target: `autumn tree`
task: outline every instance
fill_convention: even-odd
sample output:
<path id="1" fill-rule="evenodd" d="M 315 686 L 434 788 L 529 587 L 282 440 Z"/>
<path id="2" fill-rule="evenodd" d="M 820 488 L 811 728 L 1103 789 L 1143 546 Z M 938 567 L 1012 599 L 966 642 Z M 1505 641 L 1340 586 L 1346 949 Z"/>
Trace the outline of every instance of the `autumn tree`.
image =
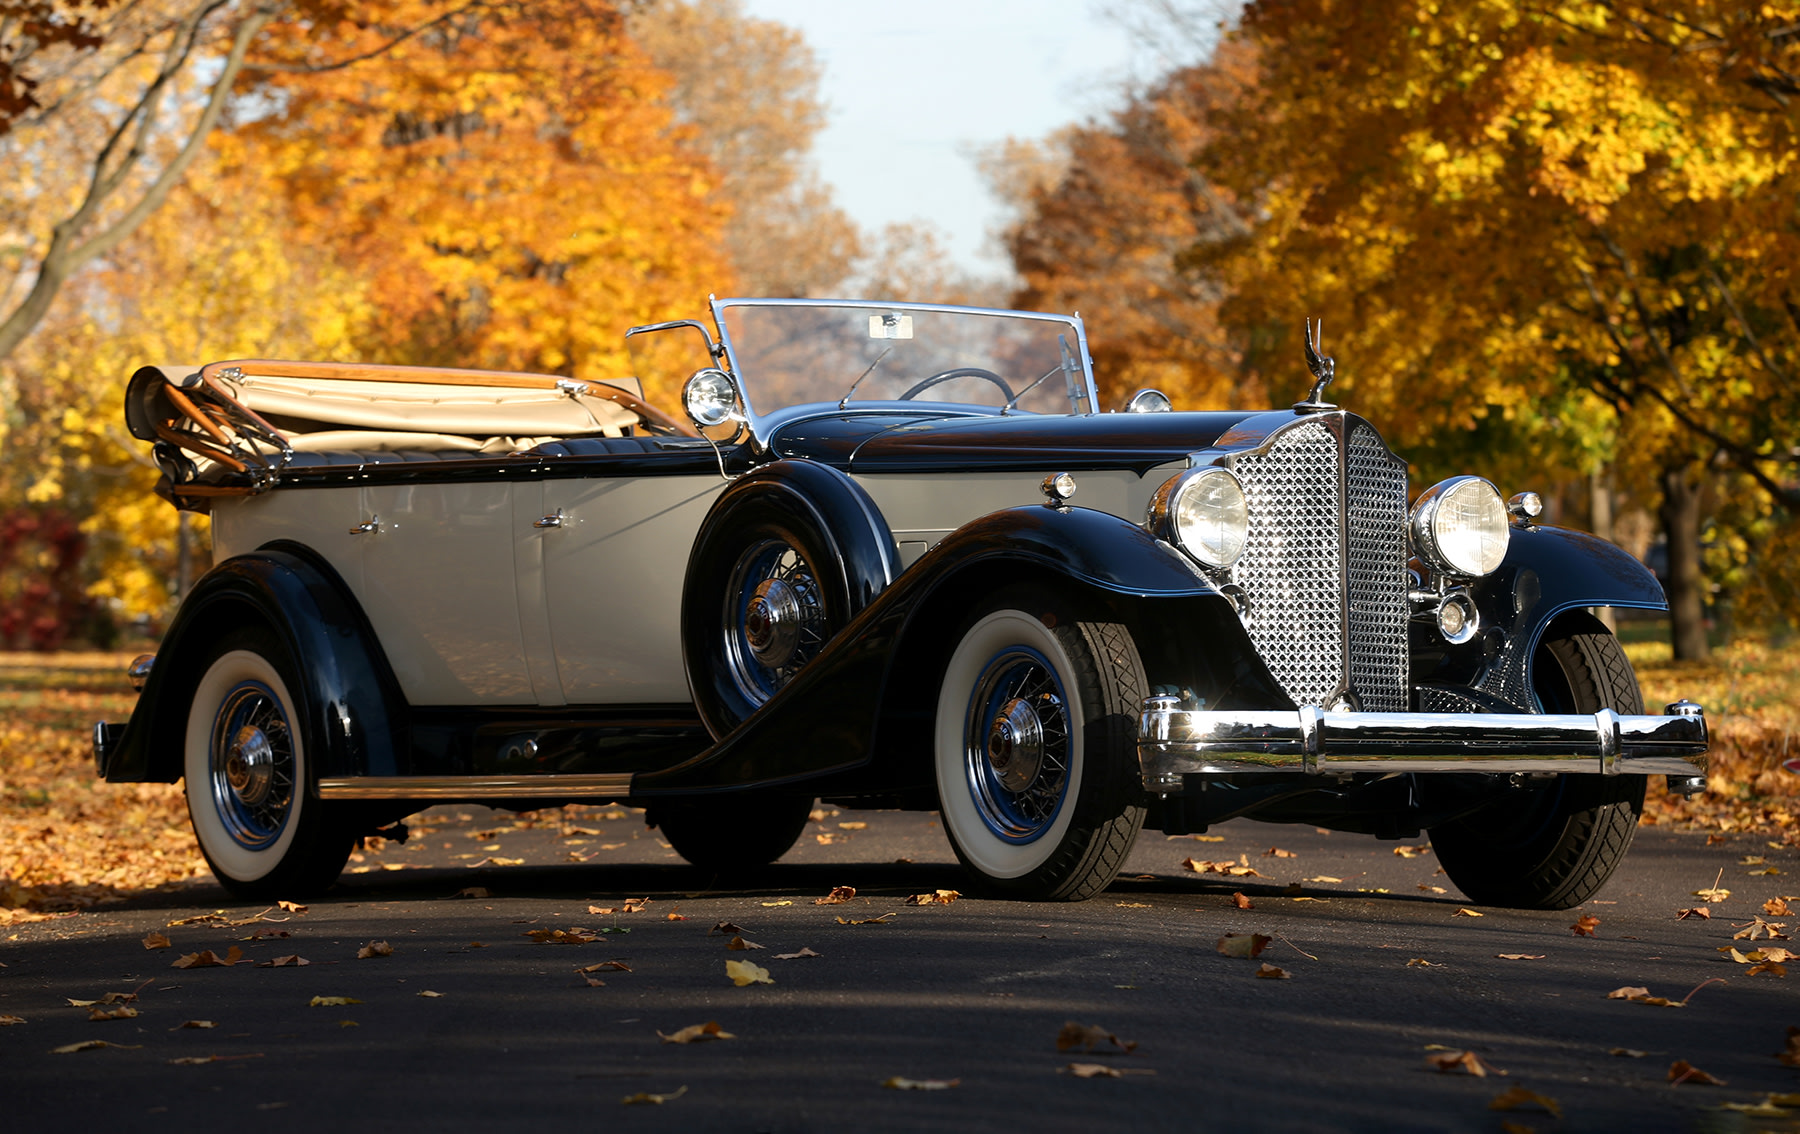
<path id="1" fill-rule="evenodd" d="M 1643 470 L 1660 495 L 1677 657 L 1705 655 L 1698 532 L 1709 469 L 1730 468 L 1773 508 L 1793 508 L 1800 407 L 1793 396 L 1800 346 L 1796 197 L 1795 74 L 1800 71 L 1800 5 L 1687 0 L 1667 4 L 1266 0 L 1248 6 L 1238 36 L 1261 60 L 1260 83 L 1223 116 L 1198 168 L 1234 194 L 1248 231 L 1240 241 L 1196 248 L 1195 261 L 1231 290 L 1223 317 L 1246 344 L 1252 371 L 1289 370 L 1302 317 L 1323 314 L 1335 331 L 1340 399 L 1378 416 L 1403 443 L 1496 426 L 1502 436 L 1570 429 L 1578 446 Z"/>

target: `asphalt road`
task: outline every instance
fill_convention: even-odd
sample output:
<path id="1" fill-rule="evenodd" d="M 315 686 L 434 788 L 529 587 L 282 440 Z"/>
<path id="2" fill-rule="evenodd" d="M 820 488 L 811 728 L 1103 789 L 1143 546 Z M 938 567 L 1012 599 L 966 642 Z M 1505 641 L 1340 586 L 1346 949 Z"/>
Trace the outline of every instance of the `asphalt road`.
<path id="1" fill-rule="evenodd" d="M 6 1129 L 249 1130 L 1095 1130 L 1503 1130 L 1787 1130 L 1800 1123 L 1719 1109 L 1800 1088 L 1800 1070 L 1774 1058 L 1800 1016 L 1794 977 L 1752 976 L 1720 950 L 1768 899 L 1800 888 L 1793 849 L 1646 828 L 1600 901 L 1558 913 L 1468 910 L 1428 853 L 1409 858 L 1370 838 L 1237 821 L 1214 830 L 1217 842 L 1145 834 L 1116 885 L 1078 906 L 975 900 L 912 908 L 906 896 L 965 885 L 933 815 L 823 811 L 786 860 L 728 888 L 688 867 L 623 808 L 517 829 L 510 814 L 438 808 L 407 843 L 365 853 L 336 888 L 298 914 L 230 901 L 212 884 L 6 931 L 0 950 L 0 1014 L 27 1021 L 0 1028 L 0 1111 Z M 1132 1053 L 1058 1051 L 1058 1031 L 1071 1020 L 1137 1045 Z M 70 1001 L 136 991 L 138 1016 L 96 1022 Z M 1562 1114 L 1489 1108 L 1513 1086 L 1554 1099 Z M 1215 944 L 1227 932 L 1273 936 L 1256 960 L 1220 955 Z M 1730 898 L 1712 902 L 1712 920 L 1676 918 L 1721 871 Z M 658 1037 L 711 1020 L 736 1038 L 678 1046 Z M 183 954 L 239 948 L 244 961 L 228 967 L 172 968 Z M 1683 1008 L 1606 999 L 1622 985 L 1677 1000 L 1711 977 Z M 1248 863 L 1258 875 L 1196 875 L 1180 865 L 1185 858 Z M 1468 1049 L 1491 1074 L 1435 1071 L 1427 1059 Z M 725 966 L 738 959 L 766 968 L 774 983 L 735 987 Z M 1729 1085 L 1668 1084 L 1674 1061 L 1685 1060 Z M 884 1089 L 891 1077 L 957 1082 L 939 1091 Z M 581 928 L 586 943 L 540 943 L 530 933 Z M 721 920 L 764 949 L 730 952 Z M 1104 1064 L 1120 1077 L 1077 1078 L 1070 1062 Z M 857 888 L 853 902 L 816 905 L 835 885 Z M 1570 930 L 1581 913 L 1600 919 L 1590 938 Z M 392 955 L 357 959 L 369 941 L 388 941 Z M 625 1105 L 636 1094 L 678 1095 L 661 1104 Z M 1756 855 L 1786 873 L 1751 876 Z M 648 897 L 635 913 L 590 913 Z M 1255 977 L 1264 962 L 1288 972 L 1288 980 Z M 352 997 L 361 1003 L 313 1006 L 314 997 Z M 146 950 L 149 933 L 166 934 L 171 948 Z M 52 1053 L 91 1039 L 118 1046 Z M 297 954 L 308 966 L 261 967 Z M 577 972 L 616 959 L 630 968 Z"/>

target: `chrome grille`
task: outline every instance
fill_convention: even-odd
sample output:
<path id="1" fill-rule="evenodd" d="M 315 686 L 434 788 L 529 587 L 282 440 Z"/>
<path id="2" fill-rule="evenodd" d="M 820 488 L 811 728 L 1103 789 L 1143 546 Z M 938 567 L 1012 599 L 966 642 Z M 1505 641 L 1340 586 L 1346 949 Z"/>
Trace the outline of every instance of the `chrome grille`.
<path id="1" fill-rule="evenodd" d="M 1244 454 L 1229 462 L 1246 491 L 1250 525 L 1245 550 L 1232 575 L 1247 597 L 1246 631 L 1271 674 L 1296 703 L 1326 706 L 1346 687 L 1355 688 L 1363 710 L 1404 711 L 1409 707 L 1406 493 L 1405 463 L 1390 454 L 1373 428 L 1346 414 L 1304 420 L 1277 433 L 1264 451 Z M 1349 438 L 1341 444 L 1339 430 L 1348 427 Z"/>
<path id="2" fill-rule="evenodd" d="M 1340 590 L 1338 448 L 1336 436 L 1323 420 L 1314 420 L 1280 432 L 1265 453 L 1242 456 L 1232 465 L 1245 490 L 1249 516 L 1248 539 L 1233 575 L 1246 592 L 1248 612 L 1245 623 L 1249 636 L 1271 673 L 1297 704 L 1321 705 L 1342 685 L 1342 595 Z"/>
<path id="3" fill-rule="evenodd" d="M 1392 456 L 1371 427 L 1358 423 L 1351 430 L 1347 450 L 1348 633 L 1352 683 L 1365 710 L 1401 712 L 1408 709 L 1408 617 L 1406 561 L 1407 478 L 1404 464 Z"/>

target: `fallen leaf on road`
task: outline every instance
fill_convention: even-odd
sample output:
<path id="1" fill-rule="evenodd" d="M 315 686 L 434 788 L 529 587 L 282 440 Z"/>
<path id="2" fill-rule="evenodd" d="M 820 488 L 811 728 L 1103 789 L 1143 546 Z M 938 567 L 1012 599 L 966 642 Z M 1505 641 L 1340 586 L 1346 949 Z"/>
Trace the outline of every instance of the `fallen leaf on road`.
<path id="1" fill-rule="evenodd" d="M 173 1058 L 164 1061 L 170 1065 L 181 1066 L 190 1066 L 203 1065 L 220 1062 L 237 1061 L 263 1057 L 263 1053 L 248 1053 L 231 1056 L 223 1056 L 215 1054 L 203 1056 L 193 1056 Z"/>
<path id="2" fill-rule="evenodd" d="M 1117 1078 L 1123 1076 L 1123 1072 L 1109 1065 L 1093 1063 L 1078 1063 L 1072 1062 L 1065 1067 L 1064 1072 L 1082 1079 L 1101 1077 Z"/>
<path id="3" fill-rule="evenodd" d="M 1703 1085 L 1726 1086 L 1725 1082 L 1693 1066 L 1685 1060 L 1678 1060 L 1671 1064 L 1668 1074 L 1668 1081 L 1673 1085 L 1679 1086 L 1684 1083 Z"/>
<path id="4" fill-rule="evenodd" d="M 1650 1054 L 1646 1051 L 1621 1047 L 1615 1047 L 1608 1050 L 1610 1055 L 1631 1058 L 1642 1058 Z"/>
<path id="5" fill-rule="evenodd" d="M 1408 859 L 1422 856 L 1430 852 L 1430 847 L 1426 845 L 1415 846 L 1411 845 L 1399 845 L 1392 848 L 1392 853 L 1400 857 Z"/>
<path id="6" fill-rule="evenodd" d="M 167 923 L 167 927 L 175 927 L 195 925 L 216 926 L 226 926 L 230 924 L 221 911 L 177 920 Z"/>
<path id="7" fill-rule="evenodd" d="M 685 1027 L 672 1034 L 657 1033 L 664 1044 L 688 1044 L 720 1040 L 728 1040 L 736 1038 L 734 1034 L 723 1031 L 717 1021 L 709 1021 L 705 1023 Z"/>
<path id="8" fill-rule="evenodd" d="M 1277 966 L 1264 962 L 1253 975 L 1258 979 L 1290 979 L 1290 974 Z"/>
<path id="9" fill-rule="evenodd" d="M 760 905 L 764 908 L 771 908 L 788 907 L 794 905 L 790 899 L 770 902 L 761 902 Z"/>
<path id="10" fill-rule="evenodd" d="M 89 1020 L 93 1022 L 134 1018 L 139 1015 L 139 1011 L 128 1004 L 121 1004 L 111 1008 L 94 1007 L 89 1009 Z"/>
<path id="11" fill-rule="evenodd" d="M 908 906 L 946 905 L 956 902 L 961 896 L 959 891 L 953 890 L 940 889 L 930 893 L 910 895 L 906 900 L 904 904 Z"/>
<path id="12" fill-rule="evenodd" d="M 363 1003 L 358 998 L 339 996 L 321 996 L 315 995 L 309 1003 L 309 1007 L 329 1007 L 353 1005 Z"/>
<path id="13" fill-rule="evenodd" d="M 1473 1051 L 1461 1050 L 1454 1050 L 1440 1054 L 1436 1053 L 1426 1056 L 1426 1063 L 1440 1072 L 1447 1073 L 1459 1071 L 1477 1077 L 1486 1077 L 1491 1070 Z"/>
<path id="14" fill-rule="evenodd" d="M 1739 860 L 1739 865 L 1744 865 L 1748 866 L 1755 865 L 1763 865 L 1765 862 L 1765 858 L 1761 856 L 1746 855 Z"/>
<path id="15" fill-rule="evenodd" d="M 749 941 L 740 935 L 734 937 L 727 943 L 726 949 L 734 951 L 763 950 L 765 946 Z"/>
<path id="16" fill-rule="evenodd" d="M 1239 934 L 1231 933 L 1219 938 L 1216 943 L 1216 951 L 1222 955 L 1247 959 L 1257 957 L 1274 938 L 1261 934 Z"/>
<path id="17" fill-rule="evenodd" d="M 677 912 L 671 911 L 665 915 L 665 920 L 673 922 L 676 921 L 684 921 L 688 919 L 685 915 L 681 915 Z"/>
<path id="18" fill-rule="evenodd" d="M 228 967 L 239 963 L 243 957 L 242 950 L 235 946 L 230 947 L 225 957 L 221 958 L 211 950 L 183 955 L 174 962 L 171 967 L 186 969 L 205 967 Z"/>
<path id="19" fill-rule="evenodd" d="M 0 1026 L 22 1025 L 28 1022 L 25 1018 L 11 1015 L 0 1015 Z"/>
<path id="20" fill-rule="evenodd" d="M 671 1092 L 664 1094 L 645 1092 L 640 1092 L 625 1096 L 621 1099 L 622 1105 L 659 1105 L 678 1098 L 686 1093 L 688 1087 L 684 1085 Z"/>
<path id="21" fill-rule="evenodd" d="M 774 983 L 767 970 L 750 962 L 728 961 L 726 965 L 727 976 L 739 987 L 745 987 L 754 983 L 769 984 Z"/>
<path id="22" fill-rule="evenodd" d="M 1120 1051 L 1129 1054 L 1137 1047 L 1136 1041 L 1122 1041 L 1116 1035 L 1099 1025 L 1082 1025 L 1074 1021 L 1067 1021 L 1059 1031 L 1055 1041 L 1057 1050 L 1066 1052 L 1078 1046 L 1085 1052 L 1093 1052 L 1095 1048 L 1109 1043 Z"/>
<path id="23" fill-rule="evenodd" d="M 212 1029 L 216 1027 L 215 1022 L 208 1020 L 188 1020 L 177 1026 L 181 1029 Z"/>
<path id="24" fill-rule="evenodd" d="M 834 919 L 839 925 L 868 925 L 887 924 L 888 920 L 898 915 L 891 912 L 876 917 L 864 919 L 848 919 L 841 917 Z"/>
<path id="25" fill-rule="evenodd" d="M 1691 918 L 1706 920 L 1710 919 L 1711 913 L 1709 906 L 1701 906 L 1678 909 L 1677 920 L 1683 920 Z"/>
<path id="26" fill-rule="evenodd" d="M 1407 967 L 1444 967 L 1441 965 L 1435 964 L 1424 958 L 1414 958 L 1407 961 Z"/>
<path id="27" fill-rule="evenodd" d="M 296 967 L 305 966 L 311 964 L 308 960 L 297 955 L 286 955 L 261 963 L 256 967 Z"/>
<path id="28" fill-rule="evenodd" d="M 773 959 L 784 960 L 816 958 L 823 956 L 809 948 L 804 947 L 797 952 L 773 955 Z"/>
<path id="29" fill-rule="evenodd" d="M 847 821 L 845 822 L 840 822 L 836 825 L 841 829 L 846 830 L 861 830 L 866 829 L 868 824 L 862 821 Z"/>
<path id="30" fill-rule="evenodd" d="M 1752 870 L 1745 872 L 1749 876 L 1774 876 L 1780 875 L 1784 872 L 1776 867 L 1771 865 L 1758 869 Z"/>
<path id="31" fill-rule="evenodd" d="M 372 941 L 360 948 L 357 954 L 357 959 L 368 959 L 376 957 L 385 957 L 393 955 L 393 947 L 385 940 Z"/>
<path id="32" fill-rule="evenodd" d="M 589 973 L 601 971 L 619 971 L 630 972 L 634 971 L 624 962 L 617 960 L 610 960 L 584 966 L 576 971 L 584 973 Z"/>
<path id="33" fill-rule="evenodd" d="M 1722 902 L 1730 897 L 1731 890 L 1714 887 L 1694 891 L 1692 895 L 1700 897 L 1710 902 Z"/>
<path id="34" fill-rule="evenodd" d="M 1462 916 L 1479 918 L 1484 916 L 1482 913 L 1468 908 L 1460 908 L 1451 916 Z"/>
<path id="35" fill-rule="evenodd" d="M 1786 977 L 1786 969 L 1784 965 L 1770 961 L 1766 961 L 1754 965 L 1746 970 L 1746 976 L 1752 976 L 1766 974 L 1778 977 Z"/>
<path id="36" fill-rule="evenodd" d="M 1763 912 L 1771 916 L 1788 916 L 1791 912 L 1789 905 L 1790 896 L 1778 896 L 1768 900 L 1762 905 Z"/>
<path id="37" fill-rule="evenodd" d="M 1446 894 L 1447 890 L 1443 887 L 1433 885 L 1419 884 L 1417 888 L 1421 891 L 1439 894 Z"/>
<path id="38" fill-rule="evenodd" d="M 445 994 L 432 990 L 426 989 L 418 992 L 414 995 L 424 998 L 442 998 Z"/>
<path id="39" fill-rule="evenodd" d="M 1733 934 L 1733 940 L 1756 940 L 1760 937 L 1765 937 L 1771 940 L 1786 940 L 1790 937 L 1783 931 L 1786 927 L 1785 923 L 1765 921 L 1762 917 L 1753 915 L 1753 920 Z"/>
<path id="40" fill-rule="evenodd" d="M 1320 875 L 1315 877 L 1305 879 L 1304 881 L 1314 883 L 1322 883 L 1333 884 L 1342 883 L 1344 879 L 1337 877 Z"/>
<path id="41" fill-rule="evenodd" d="M 169 938 L 157 932 L 152 931 L 142 939 L 142 945 L 147 950 L 157 950 L 171 948 L 172 944 Z"/>
<path id="42" fill-rule="evenodd" d="M 1594 931 L 1601 923 L 1599 918 L 1591 915 L 1581 915 L 1577 920 L 1575 924 L 1570 927 L 1573 934 L 1578 936 L 1593 937 Z"/>
<path id="43" fill-rule="evenodd" d="M 591 930 L 580 927 L 572 927 L 568 930 L 556 929 L 545 929 L 526 931 L 523 935 L 541 943 L 581 944 L 592 942 L 598 939 L 598 935 Z"/>
<path id="44" fill-rule="evenodd" d="M 1234 892 L 1232 896 L 1232 902 L 1235 908 L 1242 910 L 1249 910 L 1255 908 L 1252 902 L 1246 895 L 1241 892 Z"/>
<path id="45" fill-rule="evenodd" d="M 708 931 L 708 936 L 718 934 L 741 935 L 744 931 L 742 927 L 730 921 L 721 921 Z"/>
<path id="46" fill-rule="evenodd" d="M 1296 853 L 1277 847 L 1271 847 L 1263 853 L 1263 857 L 1290 858 L 1294 858 L 1298 857 Z"/>
<path id="47" fill-rule="evenodd" d="M 1133 902 L 1115 902 L 1115 908 L 1129 908 L 1134 909 L 1153 908 L 1151 904 L 1147 903 Z"/>
<path id="48" fill-rule="evenodd" d="M 1241 856 L 1241 861 L 1237 862 L 1226 861 L 1214 862 L 1199 860 L 1190 857 L 1183 859 L 1180 865 L 1187 870 L 1200 874 L 1213 873 L 1237 877 L 1263 877 L 1262 873 L 1247 865 L 1247 856 Z"/>
<path id="49" fill-rule="evenodd" d="M 1508 1111 L 1522 1109 L 1536 1109 L 1549 1113 L 1552 1117 L 1561 1118 L 1561 1105 L 1556 1100 L 1518 1086 L 1513 1086 L 1490 1101 L 1489 1110 Z"/>
<path id="50" fill-rule="evenodd" d="M 1507 953 L 1505 954 L 1497 954 L 1496 957 L 1500 959 L 1515 960 L 1532 960 L 1545 959 L 1546 955 L 1517 953 Z"/>
<path id="51" fill-rule="evenodd" d="M 901 1077 L 892 1077 L 882 1082 L 883 1088 L 902 1090 L 934 1091 L 948 1089 L 960 1085 L 960 1079 L 938 1080 L 927 1079 L 917 1080 Z"/>
<path id="52" fill-rule="evenodd" d="M 296 915 L 305 915 L 308 911 L 309 907 L 305 905 L 286 900 L 282 900 L 277 903 L 278 908 L 284 911 L 292 913 Z"/>
<path id="53" fill-rule="evenodd" d="M 841 904 L 853 900 L 857 894 L 855 888 L 850 886 L 836 886 L 824 897 L 814 900 L 813 904 L 822 905 Z"/>
<path id="54" fill-rule="evenodd" d="M 1702 982 L 1693 989 L 1681 1001 L 1673 1001 L 1666 998 L 1650 995 L 1646 987 L 1622 987 L 1607 994 L 1607 999 L 1623 999 L 1655 1006 L 1684 1007 L 1698 991 L 1713 983 L 1726 983 L 1723 978 L 1712 978 Z"/>
<path id="55" fill-rule="evenodd" d="M 52 1054 L 69 1054 L 87 1050 L 106 1048 L 114 1048 L 134 1050 L 139 1049 L 144 1045 L 131 1045 L 117 1044 L 102 1040 L 86 1040 L 50 1049 Z"/>

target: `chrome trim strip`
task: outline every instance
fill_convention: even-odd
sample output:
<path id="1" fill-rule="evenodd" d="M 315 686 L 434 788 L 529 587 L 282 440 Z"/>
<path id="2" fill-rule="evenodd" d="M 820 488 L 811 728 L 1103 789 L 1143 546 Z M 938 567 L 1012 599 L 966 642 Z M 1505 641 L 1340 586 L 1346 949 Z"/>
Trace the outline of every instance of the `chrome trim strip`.
<path id="1" fill-rule="evenodd" d="M 1539 714 L 1323 712 L 1315 705 L 1295 710 L 1208 711 L 1175 709 L 1166 698 L 1148 698 L 1143 702 L 1137 749 L 1146 790 L 1179 793 L 1184 775 L 1254 772 L 1558 772 L 1611 775 L 1624 773 L 1704 776 L 1707 766 L 1708 730 L 1703 714 L 1622 715 L 1606 709 L 1593 714 Z"/>
<path id="2" fill-rule="evenodd" d="M 416 776 L 400 777 L 364 776 L 321 779 L 318 783 L 319 797 L 326 799 L 385 799 L 452 800 L 564 798 L 574 796 L 616 798 L 629 795 L 633 773 L 553 774 L 522 776 Z"/>

